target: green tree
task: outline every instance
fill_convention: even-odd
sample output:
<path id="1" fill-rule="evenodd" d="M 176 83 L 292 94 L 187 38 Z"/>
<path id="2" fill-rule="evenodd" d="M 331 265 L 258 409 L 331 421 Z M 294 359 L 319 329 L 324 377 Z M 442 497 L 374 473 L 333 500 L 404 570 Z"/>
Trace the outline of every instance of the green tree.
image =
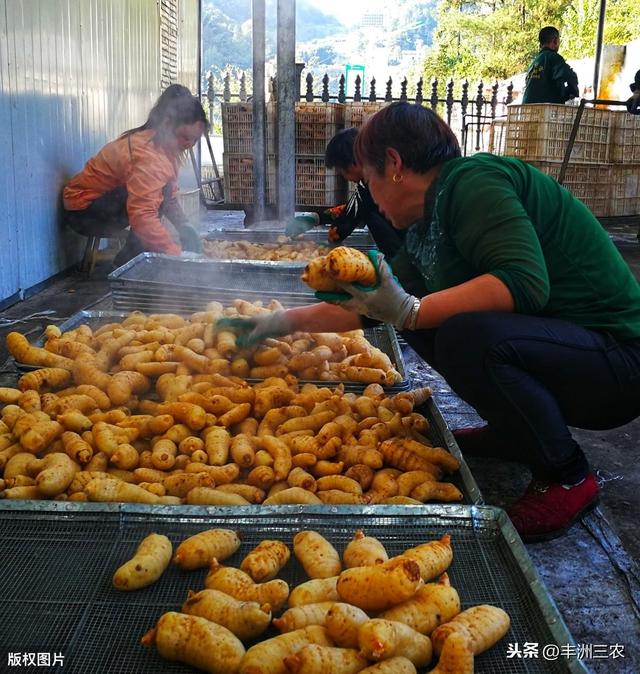
<path id="1" fill-rule="evenodd" d="M 543 25 L 556 25 L 562 34 L 561 52 L 565 58 L 574 59 L 591 55 L 594 51 L 600 0 L 440 0 L 438 7 L 438 25 L 435 33 L 433 46 L 428 52 L 423 69 L 425 78 L 437 77 L 441 80 L 462 78 L 490 80 L 503 79 L 525 70 L 538 49 L 537 34 Z M 640 31 L 640 12 L 636 10 L 637 0 L 609 0 L 605 28 L 605 43 L 622 44 L 636 38 Z"/>

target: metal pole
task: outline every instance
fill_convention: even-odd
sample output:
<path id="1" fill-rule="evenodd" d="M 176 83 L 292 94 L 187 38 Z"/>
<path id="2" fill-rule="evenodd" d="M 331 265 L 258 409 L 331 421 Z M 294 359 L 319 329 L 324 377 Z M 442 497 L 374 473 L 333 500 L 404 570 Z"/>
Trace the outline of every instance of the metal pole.
<path id="1" fill-rule="evenodd" d="M 597 99 L 599 92 L 600 69 L 602 54 L 604 29 L 606 13 L 606 0 L 600 0 L 599 14 L 597 35 L 595 57 L 594 77 L 593 86 L 593 97 Z"/>
<path id="2" fill-rule="evenodd" d="M 265 0 L 252 0 L 253 50 L 253 117 L 252 135 L 253 141 L 253 167 L 255 220 L 259 222 L 265 219 L 266 193 L 266 167 L 267 163 L 266 154 L 265 129 Z"/>
<path id="3" fill-rule="evenodd" d="M 557 182 L 562 185 L 564 181 L 566 173 L 568 167 L 575 142 L 587 100 L 582 98 L 577 109 L 574 121 L 561 166 Z"/>
<path id="4" fill-rule="evenodd" d="M 295 58 L 295 0 L 277 0 L 277 97 L 278 141 L 277 192 L 278 218 L 283 221 L 293 217 L 295 210 L 295 105 L 297 92 Z"/>

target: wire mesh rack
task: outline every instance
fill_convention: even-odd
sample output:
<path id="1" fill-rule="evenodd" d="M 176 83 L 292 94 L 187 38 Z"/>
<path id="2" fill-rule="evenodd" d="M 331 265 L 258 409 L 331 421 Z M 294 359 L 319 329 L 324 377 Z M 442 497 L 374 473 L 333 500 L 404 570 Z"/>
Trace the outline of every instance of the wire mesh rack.
<path id="1" fill-rule="evenodd" d="M 347 506 L 335 507 L 285 506 L 230 508 L 183 507 L 177 510 L 154 506 L 41 502 L 39 509 L 25 509 L 25 502 L 0 502 L 0 590 L 4 599 L 0 611 L 0 642 L 8 652 L 49 652 L 64 655 L 64 667 L 51 670 L 76 674 L 171 673 L 181 674 L 195 671 L 182 664 L 163 661 L 154 650 L 141 647 L 140 639 L 165 611 L 179 610 L 189 591 L 203 589 L 206 569 L 184 573 L 171 564 L 156 584 L 135 592 L 123 593 L 113 589 L 111 579 L 116 569 L 132 556 L 141 539 L 153 532 L 167 535 L 174 546 L 190 535 L 213 527 L 231 528 L 239 532 L 242 547 L 225 563 L 234 566 L 261 540 L 278 538 L 291 546 L 293 536 L 301 529 L 314 529 L 330 540 L 341 554 L 358 527 L 381 540 L 391 556 L 413 545 L 451 534 L 455 560 L 448 571 L 453 586 L 458 590 L 463 608 L 484 603 L 500 606 L 511 616 L 511 629 L 502 641 L 474 661 L 476 674 L 497 674 L 587 672 L 580 661 L 559 656 L 557 660 L 507 658 L 507 644 L 531 642 L 569 646 L 574 642 L 555 605 L 535 571 L 522 543 L 502 510 L 481 506 Z M 292 586 L 308 579 L 294 556 L 279 575 Z"/>

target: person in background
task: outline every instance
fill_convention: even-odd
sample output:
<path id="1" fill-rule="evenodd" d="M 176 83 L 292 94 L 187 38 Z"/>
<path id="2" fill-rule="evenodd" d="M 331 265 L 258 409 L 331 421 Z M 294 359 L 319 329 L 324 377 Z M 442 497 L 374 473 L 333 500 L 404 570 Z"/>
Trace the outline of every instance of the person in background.
<path id="1" fill-rule="evenodd" d="M 568 100 L 579 96 L 578 80 L 577 75 L 558 52 L 560 43 L 560 32 L 554 27 L 548 26 L 541 29 L 539 33 L 540 50 L 529 67 L 526 77 L 522 104 L 547 103 L 563 104 Z"/>
<path id="2" fill-rule="evenodd" d="M 185 86 L 171 85 L 160 96 L 143 125 L 125 132 L 120 137 L 104 146 L 64 187 L 63 196 L 65 220 L 74 231 L 85 236 L 97 236 L 122 230 L 129 226 L 130 231 L 125 245 L 116 256 L 113 264 L 118 267 L 140 253 L 147 251 L 178 255 L 184 250 L 202 253 L 200 239 L 195 229 L 191 226 L 176 199 L 178 172 L 183 156 L 200 138 L 208 124 L 205 113 L 200 103 Z M 180 244 L 176 242 L 160 219 L 164 216 L 173 224 L 179 236 Z"/>
<path id="3" fill-rule="evenodd" d="M 380 110 L 365 123 L 356 140 L 355 155 L 375 202 L 398 230 L 406 230 L 405 248 L 428 290 L 422 297 L 410 294 L 394 278 L 382 255 L 377 255 L 378 283 L 372 289 L 343 284 L 345 298 L 247 319 L 229 319 L 241 343 L 254 343 L 267 337 L 297 332 L 345 331 L 365 326 L 373 320 L 395 325 L 418 353 L 443 376 L 460 398 L 473 406 L 488 425 L 454 433 L 463 452 L 486 456 L 498 456 L 529 465 L 533 479 L 524 494 L 507 511 L 524 541 L 548 540 L 562 534 L 598 503 L 598 486 L 585 455 L 568 428 L 609 429 L 630 422 L 640 414 L 640 286 L 602 226 L 585 205 L 549 176 L 519 159 L 483 154 L 463 158 L 453 132 L 436 114 L 422 106 L 399 102 Z"/>
<path id="4" fill-rule="evenodd" d="M 632 92 L 632 95 L 626 102 L 627 111 L 631 114 L 640 115 L 640 69 L 635 73 L 634 82 L 629 85 Z"/>
<path id="5" fill-rule="evenodd" d="M 338 174 L 346 180 L 356 184 L 347 203 L 335 206 L 324 211 L 320 214 L 314 213 L 302 214 L 294 218 L 287 224 L 285 232 L 290 238 L 296 238 L 315 226 L 330 224 L 329 239 L 333 242 L 341 242 L 347 238 L 356 227 L 368 227 L 377 247 L 391 260 L 403 245 L 404 234 L 394 229 L 387 219 L 382 215 L 373 200 L 366 184 L 362 178 L 362 169 L 354 159 L 353 148 L 357 132 L 356 127 L 340 130 L 329 142 L 325 152 L 325 166 L 330 169 L 335 168 Z"/>

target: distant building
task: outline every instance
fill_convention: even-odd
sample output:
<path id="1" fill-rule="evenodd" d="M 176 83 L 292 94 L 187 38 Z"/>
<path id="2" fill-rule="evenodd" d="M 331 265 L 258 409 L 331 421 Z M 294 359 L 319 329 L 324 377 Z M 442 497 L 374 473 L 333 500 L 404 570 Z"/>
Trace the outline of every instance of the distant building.
<path id="1" fill-rule="evenodd" d="M 384 28 L 384 14 L 380 13 L 366 13 L 362 16 L 361 23 L 361 28 Z"/>

